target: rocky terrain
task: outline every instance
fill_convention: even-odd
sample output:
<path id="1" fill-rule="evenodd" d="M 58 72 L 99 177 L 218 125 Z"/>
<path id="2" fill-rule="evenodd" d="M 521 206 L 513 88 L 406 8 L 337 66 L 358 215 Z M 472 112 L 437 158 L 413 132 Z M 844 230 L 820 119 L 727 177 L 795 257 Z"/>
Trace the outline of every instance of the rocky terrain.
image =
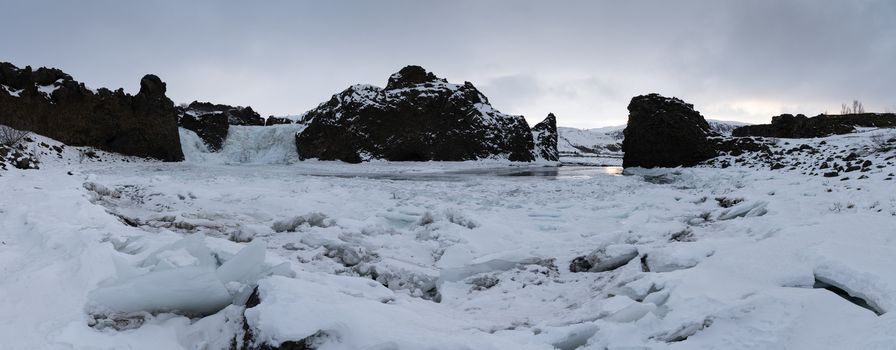
<path id="1" fill-rule="evenodd" d="M 703 166 L 725 168 L 735 165 L 748 168 L 777 170 L 782 169 L 798 172 L 803 175 L 828 177 L 843 181 L 853 178 L 861 180 L 873 175 L 889 181 L 895 176 L 892 172 L 883 170 L 891 168 L 896 162 L 896 129 L 874 129 L 861 131 L 859 134 L 850 134 L 829 138 L 778 139 L 774 138 L 749 138 L 726 140 L 728 142 L 739 141 L 743 144 L 730 150 L 722 150 L 719 156 L 709 160 Z M 862 140 L 859 142 L 850 142 L 854 140 Z"/>
<path id="2" fill-rule="evenodd" d="M 93 91 L 60 70 L 51 68 L 40 68 L 33 70 L 30 66 L 21 69 L 9 63 L 0 63 L 0 123 L 14 128 L 27 130 L 56 139 L 72 146 L 92 146 L 103 150 L 141 157 L 150 157 L 167 161 L 179 161 L 183 159 L 178 133 L 176 114 L 173 102 L 166 95 L 166 85 L 156 75 L 146 75 L 140 81 L 140 91 L 135 95 L 126 94 L 122 89 L 112 91 L 103 87 Z"/>
<path id="3" fill-rule="evenodd" d="M 355 163 L 369 159 L 380 159 L 398 161 L 423 161 L 427 160 L 454 161 L 494 158 L 504 158 L 514 161 L 533 161 L 537 156 L 531 130 L 523 117 L 504 114 L 494 109 L 486 97 L 469 82 L 453 85 L 418 66 L 407 66 L 391 76 L 385 88 L 366 85 L 353 85 L 305 114 L 302 121 L 308 127 L 296 139 L 297 150 L 302 159 L 340 160 Z"/>
<path id="4" fill-rule="evenodd" d="M 773 117 L 770 124 L 744 126 L 733 130 L 732 135 L 740 137 L 751 136 L 786 138 L 812 138 L 851 133 L 855 131 L 857 127 L 896 127 L 896 114 L 890 113 L 861 113 L 857 114 L 833 115 L 820 115 L 810 118 L 801 114 L 797 115 L 785 114 Z"/>

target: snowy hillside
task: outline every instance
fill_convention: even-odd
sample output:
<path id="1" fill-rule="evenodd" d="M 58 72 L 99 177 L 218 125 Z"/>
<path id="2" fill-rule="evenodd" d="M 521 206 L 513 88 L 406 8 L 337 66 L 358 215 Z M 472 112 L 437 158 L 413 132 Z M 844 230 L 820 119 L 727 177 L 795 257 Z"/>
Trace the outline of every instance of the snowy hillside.
<path id="1" fill-rule="evenodd" d="M 723 121 L 717 120 L 707 119 L 708 124 L 709 123 L 711 130 L 722 135 L 730 136 L 733 130 L 739 127 L 749 125 L 751 124 L 741 122 L 733 121 Z"/>
<path id="2" fill-rule="evenodd" d="M 896 340 L 896 275 L 892 228 L 896 219 L 896 194 L 892 191 L 896 164 L 896 129 L 878 129 L 814 140 L 769 140 L 771 160 L 750 153 L 722 158 L 715 167 L 642 170 L 584 167 L 537 168 L 498 162 L 373 162 L 361 164 L 316 161 L 271 165 L 267 161 L 290 159 L 285 147 L 264 144 L 277 133 L 296 132 L 286 126 L 234 127 L 219 159 L 202 158 L 201 150 L 187 151 L 187 163 L 162 163 L 75 148 L 36 135 L 24 148 L 39 150 L 41 170 L 1 170 L 0 231 L 0 308 L 13 317 L 0 318 L 0 336 L 8 349 L 229 349 L 233 346 L 301 346 L 316 349 L 622 349 L 889 349 Z M 818 172 L 823 166 L 843 171 L 831 178 Z M 787 164 L 772 170 L 769 161 Z"/>

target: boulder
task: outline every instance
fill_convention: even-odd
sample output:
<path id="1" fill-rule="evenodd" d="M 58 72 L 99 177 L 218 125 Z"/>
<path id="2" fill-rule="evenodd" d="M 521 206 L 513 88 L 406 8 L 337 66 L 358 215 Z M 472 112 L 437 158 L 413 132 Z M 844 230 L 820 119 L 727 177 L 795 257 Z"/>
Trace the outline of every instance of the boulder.
<path id="1" fill-rule="evenodd" d="M 382 159 L 396 161 L 457 161 L 490 158 L 504 158 L 514 161 L 532 161 L 534 145 L 531 130 L 522 116 L 504 114 L 492 108 L 487 98 L 470 83 L 451 84 L 418 66 L 407 66 L 391 76 L 385 89 L 368 85 L 353 85 L 305 114 L 301 122 L 309 126 L 296 136 L 296 146 L 301 159 L 313 158 L 354 162 L 370 159 Z"/>
<path id="2" fill-rule="evenodd" d="M 784 114 L 773 117 L 770 124 L 752 125 L 740 127 L 733 130 L 732 135 L 737 137 L 752 136 L 787 138 L 806 138 L 823 137 L 838 134 L 845 134 L 854 132 L 856 127 L 896 127 L 896 114 L 890 113 L 862 113 L 860 114 L 834 115 L 820 115 L 810 118 L 800 114 L 796 115 Z"/>
<path id="3" fill-rule="evenodd" d="M 693 105 L 676 98 L 668 98 L 655 93 L 634 97 L 628 106 L 629 118 L 624 133 L 623 148 L 624 154 L 623 167 L 668 167 L 691 166 L 713 157 L 717 154 L 712 141 L 707 137 L 713 135 L 707 122 L 701 114 L 694 109 Z"/>
<path id="4" fill-rule="evenodd" d="M 181 161 L 183 157 L 177 126 L 177 118 L 173 102 L 166 95 L 166 85 L 156 75 L 147 75 L 141 79 L 139 92 L 132 96 L 119 89 L 114 92 L 104 88 L 93 91 L 60 70 L 49 68 L 41 68 L 34 70 L 29 66 L 21 69 L 10 63 L 0 63 L 0 123 L 44 135 L 74 146 L 91 146 L 104 150 L 133 156 L 148 157 L 169 161 Z"/>
<path id="5" fill-rule="evenodd" d="M 556 118 L 553 113 L 549 113 L 549 115 L 541 122 L 535 125 L 532 129 L 532 133 L 534 142 L 535 156 L 538 158 L 550 161 L 559 161 L 559 154 L 557 146 L 558 134 L 556 123 Z"/>

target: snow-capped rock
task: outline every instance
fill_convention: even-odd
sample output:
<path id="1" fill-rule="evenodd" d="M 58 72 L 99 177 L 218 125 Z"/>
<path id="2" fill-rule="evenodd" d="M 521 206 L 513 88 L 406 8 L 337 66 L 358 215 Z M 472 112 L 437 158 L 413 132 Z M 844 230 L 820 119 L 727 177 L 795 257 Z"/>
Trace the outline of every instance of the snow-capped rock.
<path id="1" fill-rule="evenodd" d="M 309 126 L 295 138 L 298 152 L 302 159 L 312 158 L 358 162 L 369 159 L 382 159 L 398 161 L 421 161 L 430 160 L 453 161 L 493 158 L 504 158 L 514 161 L 532 161 L 534 144 L 530 128 L 522 116 L 508 115 L 493 109 L 486 97 L 470 83 L 451 84 L 418 66 L 407 66 L 391 76 L 385 89 L 368 85 L 355 85 L 333 96 L 330 100 L 307 112 L 302 121 Z"/>
<path id="2" fill-rule="evenodd" d="M 296 123 L 296 121 L 290 118 L 286 117 L 279 117 L 271 115 L 265 119 L 265 124 L 263 124 L 267 126 L 285 124 L 292 124 Z"/>
<path id="3" fill-rule="evenodd" d="M 531 128 L 535 145 L 535 156 L 545 160 L 554 161 L 559 160 L 559 155 L 557 142 L 558 134 L 556 123 L 556 118 L 552 112 L 542 121 Z"/>
<path id="4" fill-rule="evenodd" d="M 232 106 L 221 104 L 215 104 L 208 102 L 193 101 L 188 105 L 184 107 L 178 107 L 178 112 L 196 117 L 212 114 L 222 114 L 226 116 L 228 125 L 250 125 L 261 126 L 265 125 L 265 119 L 263 118 L 249 106 Z"/>

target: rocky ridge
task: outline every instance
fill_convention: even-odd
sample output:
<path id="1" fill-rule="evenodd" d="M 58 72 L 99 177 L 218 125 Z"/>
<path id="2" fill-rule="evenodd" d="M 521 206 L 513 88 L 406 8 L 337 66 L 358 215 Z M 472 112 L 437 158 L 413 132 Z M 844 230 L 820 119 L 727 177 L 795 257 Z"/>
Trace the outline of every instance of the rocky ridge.
<path id="1" fill-rule="evenodd" d="M 104 88 L 92 90 L 59 69 L 49 68 L 33 69 L 29 66 L 21 69 L 10 63 L 0 63 L 0 123 L 18 129 L 28 130 L 74 146 L 91 146 L 104 150 L 129 155 L 154 158 L 169 161 L 184 160 L 178 135 L 176 114 L 173 102 L 166 95 L 166 85 L 156 75 L 146 75 L 141 79 L 139 92 L 135 95 L 126 94 L 122 88 L 114 91 Z"/>

